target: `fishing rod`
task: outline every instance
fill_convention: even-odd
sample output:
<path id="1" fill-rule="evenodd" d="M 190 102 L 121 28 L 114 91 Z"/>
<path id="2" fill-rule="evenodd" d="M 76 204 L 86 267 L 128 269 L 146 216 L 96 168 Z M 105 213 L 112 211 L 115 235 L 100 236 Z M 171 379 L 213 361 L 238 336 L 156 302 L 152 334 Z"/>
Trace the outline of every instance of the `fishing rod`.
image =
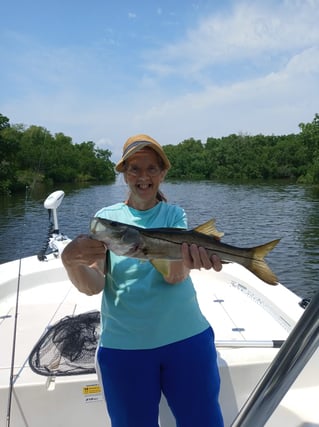
<path id="1" fill-rule="evenodd" d="M 39 261 L 44 261 L 46 258 L 45 253 L 49 246 L 50 246 L 53 252 L 59 252 L 63 247 L 68 238 L 61 234 L 60 234 L 59 230 L 57 213 L 57 209 L 60 205 L 63 199 L 65 194 L 63 191 L 59 190 L 52 193 L 47 197 L 44 203 L 44 207 L 49 211 L 49 220 L 53 213 L 53 223 L 50 223 L 50 232 L 45 250 L 44 247 L 38 257 Z M 14 322 L 12 342 L 12 347 L 10 371 L 9 384 L 9 391 L 7 404 L 6 421 L 6 427 L 10 427 L 11 421 L 11 413 L 14 384 L 19 374 L 15 375 L 14 373 L 17 338 L 18 322 L 19 302 L 21 283 L 21 279 L 22 257 L 19 257 L 19 263 L 16 292 Z M 28 199 L 28 193 L 29 187 L 26 187 L 25 204 Z"/>
<path id="2" fill-rule="evenodd" d="M 21 274 L 22 259 L 20 255 L 19 260 L 18 272 L 16 292 L 15 308 L 14 321 L 12 341 L 11 363 L 10 366 L 9 389 L 8 399 L 7 403 L 6 422 L 6 427 L 10 427 L 11 421 L 11 417 L 12 399 L 14 383 L 14 375 L 15 357 L 16 351 L 17 333 L 18 321 L 19 299 L 20 294 Z M 26 186 L 25 191 L 25 200 L 24 202 L 26 206 L 28 198 L 28 193 L 30 187 Z M 25 221 L 22 226 L 25 227 Z"/>
<path id="3" fill-rule="evenodd" d="M 6 421 L 6 427 L 10 427 L 11 422 L 11 418 L 12 400 L 14 384 L 16 379 L 14 373 L 17 336 L 18 319 L 19 299 L 20 294 L 21 276 L 22 258 L 20 255 L 19 260 L 18 276 L 17 280 L 16 295 L 15 307 L 14 322 L 12 342 L 12 348 L 11 361 L 9 383 L 9 392 L 7 404 Z M 31 186 L 27 185 L 25 187 L 25 211 L 28 199 L 32 192 L 36 183 L 36 178 L 35 175 Z M 47 133 L 45 133 L 41 151 L 38 159 L 37 172 L 39 172 L 43 156 L 43 148 L 45 144 Z M 63 195 L 59 194 L 61 200 L 55 201 L 58 206 L 53 206 L 53 210 L 58 207 L 62 201 L 64 194 L 62 191 Z M 54 221 L 57 223 L 56 209 L 55 209 L 54 216 Z M 33 130 L 30 137 L 33 138 Z M 23 230 L 25 227 L 25 221 L 23 224 Z"/>
<path id="4" fill-rule="evenodd" d="M 15 361 L 16 339 L 17 335 L 18 313 L 19 301 L 20 289 L 21 267 L 21 257 L 19 260 L 18 278 L 17 283 L 16 299 L 15 306 L 14 326 L 13 335 L 12 347 L 11 362 L 10 370 L 9 387 L 9 391 L 7 407 L 6 420 L 6 427 L 10 427 L 11 421 L 11 415 L 12 399 L 14 380 L 14 369 Z"/>

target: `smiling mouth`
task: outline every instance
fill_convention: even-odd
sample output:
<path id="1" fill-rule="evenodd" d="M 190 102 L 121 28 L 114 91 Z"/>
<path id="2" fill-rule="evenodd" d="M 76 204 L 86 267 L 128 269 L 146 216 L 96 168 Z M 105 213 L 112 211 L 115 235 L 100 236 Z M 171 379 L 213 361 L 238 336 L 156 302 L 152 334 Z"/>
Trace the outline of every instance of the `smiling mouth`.
<path id="1" fill-rule="evenodd" d="M 138 184 L 137 187 L 143 190 L 151 188 L 152 185 L 150 184 Z"/>

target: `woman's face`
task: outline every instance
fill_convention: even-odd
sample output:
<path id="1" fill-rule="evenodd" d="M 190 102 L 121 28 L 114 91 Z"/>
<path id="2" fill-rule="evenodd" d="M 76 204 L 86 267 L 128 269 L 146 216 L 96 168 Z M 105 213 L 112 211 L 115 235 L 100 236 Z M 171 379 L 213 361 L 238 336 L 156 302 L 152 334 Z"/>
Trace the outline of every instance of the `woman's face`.
<path id="1" fill-rule="evenodd" d="M 157 202 L 156 197 L 160 184 L 163 180 L 167 171 L 162 169 L 157 153 L 153 149 L 145 148 L 140 150 L 130 157 L 126 162 L 126 169 L 124 173 L 125 180 L 130 189 L 130 196 L 128 202 L 129 205 L 136 209 L 141 210 L 151 209 Z"/>

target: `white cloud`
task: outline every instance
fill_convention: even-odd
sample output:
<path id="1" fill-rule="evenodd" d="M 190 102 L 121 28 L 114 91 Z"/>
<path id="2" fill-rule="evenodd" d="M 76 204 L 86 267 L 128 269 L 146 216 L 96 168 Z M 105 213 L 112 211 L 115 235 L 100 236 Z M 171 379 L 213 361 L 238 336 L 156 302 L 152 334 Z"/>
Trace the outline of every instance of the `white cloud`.
<path id="1" fill-rule="evenodd" d="M 159 134 L 172 135 L 177 139 L 186 138 L 191 136 L 204 140 L 210 136 L 221 136 L 239 132 L 272 134 L 283 133 L 298 132 L 298 123 L 303 120 L 311 121 L 318 108 L 316 96 L 313 96 L 314 89 L 319 87 L 319 77 L 317 72 L 319 64 L 319 49 L 313 48 L 291 58 L 287 65 L 277 72 L 272 72 L 267 75 L 246 81 L 237 82 L 223 86 L 211 84 L 199 92 L 191 92 L 179 97 L 171 98 L 147 111 L 141 112 L 140 121 L 146 125 L 157 122 Z"/>
<path id="2" fill-rule="evenodd" d="M 267 61 L 279 61 L 280 56 L 288 55 L 292 52 L 319 45 L 319 1 L 288 1 L 283 4 L 279 2 L 253 3 L 242 2 L 234 3 L 234 7 L 230 14 L 228 9 L 224 14 L 217 14 L 206 18 L 201 21 L 197 28 L 189 30 L 185 37 L 179 41 L 162 47 L 159 51 L 152 52 L 148 58 L 148 68 L 160 76 L 166 76 L 171 73 L 191 76 L 195 73 L 216 65 L 228 65 L 252 61 L 263 64 Z"/>

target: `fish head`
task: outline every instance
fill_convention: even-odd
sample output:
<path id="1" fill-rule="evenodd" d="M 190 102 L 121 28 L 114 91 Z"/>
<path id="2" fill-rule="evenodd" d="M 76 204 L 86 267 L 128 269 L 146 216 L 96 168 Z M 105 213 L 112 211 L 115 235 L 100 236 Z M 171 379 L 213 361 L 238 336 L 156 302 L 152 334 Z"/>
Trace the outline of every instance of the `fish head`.
<path id="1" fill-rule="evenodd" d="M 91 220 L 90 227 L 90 236 L 95 239 L 104 242 L 109 249 L 118 255 L 123 255 L 132 256 L 139 248 L 141 241 L 141 237 L 139 231 L 132 226 L 115 221 L 97 217 L 95 217 Z"/>

